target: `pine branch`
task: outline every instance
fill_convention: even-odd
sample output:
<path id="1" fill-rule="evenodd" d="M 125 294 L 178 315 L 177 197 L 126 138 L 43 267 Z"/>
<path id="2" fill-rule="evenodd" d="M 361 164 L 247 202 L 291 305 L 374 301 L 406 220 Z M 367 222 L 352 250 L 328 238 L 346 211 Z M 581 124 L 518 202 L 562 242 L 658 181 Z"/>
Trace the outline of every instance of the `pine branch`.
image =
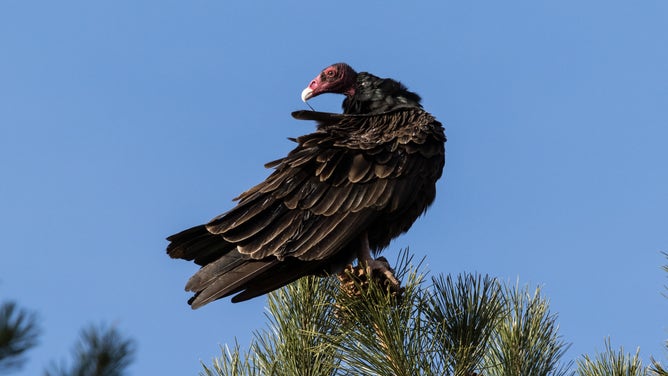
<path id="1" fill-rule="evenodd" d="M 664 368 L 660 363 L 653 358 L 651 358 L 652 364 L 650 368 L 651 373 L 652 372 L 654 376 L 668 376 L 668 369 Z"/>
<path id="2" fill-rule="evenodd" d="M 204 365 L 204 376 L 272 375 L 303 375 L 307 376 L 332 375 L 336 374 L 340 358 L 330 343 L 330 339 L 338 332 L 331 291 L 336 289 L 336 279 L 330 278 L 307 277 L 299 280 L 283 288 L 268 295 L 268 306 L 266 315 L 268 322 L 268 328 L 254 333 L 254 338 L 249 351 L 242 353 L 237 343 L 232 351 L 224 350 L 220 358 L 214 360 L 212 368 Z"/>
<path id="3" fill-rule="evenodd" d="M 487 349 L 488 342 L 501 318 L 504 312 L 504 301 L 502 289 L 497 281 L 487 276 L 483 277 L 470 274 L 458 275 L 456 280 L 450 276 L 433 278 L 433 293 L 430 299 L 429 307 L 426 312 L 428 322 L 433 323 L 436 331 L 433 335 L 439 347 L 439 352 L 445 355 L 452 364 L 452 373 L 457 376 L 469 376 L 482 368 L 482 361 Z"/>
<path id="4" fill-rule="evenodd" d="M 223 356 L 214 359 L 212 368 L 208 368 L 206 364 L 202 364 L 204 372 L 199 375 L 206 376 L 239 376 L 246 375 L 251 376 L 260 375 L 259 370 L 251 362 L 252 357 L 248 352 L 242 353 L 239 344 L 235 340 L 235 345 L 232 351 L 228 346 L 222 349 Z"/>
<path id="5" fill-rule="evenodd" d="M 345 279 L 346 284 L 343 289 L 335 278 L 303 278 L 282 289 L 269 294 L 267 315 L 268 329 L 256 332 L 249 352 L 242 352 L 237 343 L 233 350 L 228 349 L 209 367 L 203 364 L 205 376 L 220 375 L 446 375 L 466 376 L 481 375 L 554 376 L 566 374 L 569 364 L 560 367 L 559 361 L 567 347 L 557 333 L 556 316 L 549 313 L 547 301 L 541 297 L 539 288 L 533 295 L 526 289 L 504 287 L 491 277 L 466 274 L 456 277 L 434 278 L 431 288 L 424 287 L 425 273 L 411 264 L 411 256 L 405 251 L 400 254 L 395 275 L 403 282 L 404 288 L 400 295 L 373 278 L 364 278 L 356 274 Z"/>
<path id="6" fill-rule="evenodd" d="M 113 327 L 110 328 L 103 325 L 98 326 L 91 326 L 85 329 L 81 332 L 80 339 L 73 351 L 74 360 L 70 370 L 63 366 L 52 366 L 50 370 L 45 370 L 45 376 L 120 376 L 124 374 L 126 369 L 133 360 L 135 351 L 134 341 L 125 338 Z"/>
<path id="7" fill-rule="evenodd" d="M 399 295 L 374 279 L 359 281 L 355 289 L 358 293 L 353 295 L 347 290 L 339 290 L 336 296 L 337 313 L 342 329 L 340 337 L 336 340 L 342 359 L 342 370 L 348 374 L 359 375 L 431 375 L 433 361 L 437 356 L 436 351 L 424 313 L 427 302 L 422 286 L 424 274 L 417 272 L 416 268 L 409 266 L 412 260 L 407 251 L 402 251 L 397 259 L 395 276 L 404 280 L 404 291 Z"/>
<path id="8" fill-rule="evenodd" d="M 256 341 L 253 349 L 257 357 L 261 374 L 294 375 L 314 376 L 334 374 L 338 364 L 336 353 L 324 338 L 339 330 L 333 312 L 334 307 L 329 292 L 336 287 L 336 281 L 332 278 L 307 277 L 268 296 L 268 313 L 269 329 L 255 334 Z"/>
<path id="9" fill-rule="evenodd" d="M 625 353 L 622 347 L 616 352 L 612 349 L 609 337 L 605 341 L 605 351 L 596 355 L 593 359 L 587 355 L 584 355 L 583 358 L 577 361 L 577 371 L 579 376 L 647 376 L 647 369 L 643 367 L 642 362 L 639 356 L 639 348 L 633 356 Z"/>
<path id="10" fill-rule="evenodd" d="M 37 317 L 34 313 L 18 308 L 15 302 L 7 302 L 0 304 L 0 374 L 21 368 L 25 361 L 25 352 L 31 348 L 37 345 L 40 330 L 37 323 Z"/>
<path id="11" fill-rule="evenodd" d="M 549 313 L 547 300 L 540 296 L 540 287 L 531 295 L 528 286 L 521 289 L 517 284 L 514 288 L 506 287 L 507 311 L 505 317 L 500 323 L 492 340 L 487 357 L 485 374 L 492 376 L 496 375 L 513 376 L 532 376 L 563 375 L 567 373 L 570 364 L 560 366 L 559 361 L 569 346 L 559 336 L 556 321 L 556 315 Z"/>

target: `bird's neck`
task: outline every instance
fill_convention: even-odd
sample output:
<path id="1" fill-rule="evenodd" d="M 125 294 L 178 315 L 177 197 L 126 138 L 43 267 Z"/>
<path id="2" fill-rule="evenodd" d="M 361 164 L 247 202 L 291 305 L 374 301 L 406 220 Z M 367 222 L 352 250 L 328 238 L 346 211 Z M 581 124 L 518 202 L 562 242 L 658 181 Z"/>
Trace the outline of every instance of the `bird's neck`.
<path id="1" fill-rule="evenodd" d="M 370 114 L 386 112 L 397 108 L 422 107 L 420 103 L 421 98 L 416 94 L 407 90 L 407 88 L 399 82 L 388 78 L 383 79 L 366 72 L 362 72 L 357 75 L 356 82 L 352 90 L 346 93 L 346 99 L 344 99 L 342 106 L 345 114 Z"/>

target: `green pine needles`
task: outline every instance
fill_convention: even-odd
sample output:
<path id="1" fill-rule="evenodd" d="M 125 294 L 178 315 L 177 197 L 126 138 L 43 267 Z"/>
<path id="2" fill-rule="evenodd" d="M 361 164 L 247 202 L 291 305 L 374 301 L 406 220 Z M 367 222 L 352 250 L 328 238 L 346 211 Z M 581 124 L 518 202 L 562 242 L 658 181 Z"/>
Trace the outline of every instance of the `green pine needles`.
<path id="1" fill-rule="evenodd" d="M 609 338 L 605 340 L 605 352 L 597 354 L 593 359 L 587 355 L 583 356 L 583 359 L 578 360 L 578 374 L 582 376 L 606 376 L 610 375 L 629 376 L 644 376 L 649 375 L 648 370 L 643 366 L 639 356 L 639 348 L 633 356 L 624 352 L 623 347 L 616 351 L 612 348 Z"/>
<path id="2" fill-rule="evenodd" d="M 234 375 L 298 375 L 302 376 L 373 375 L 531 376 L 668 376 L 666 369 L 653 358 L 649 366 L 643 366 L 638 352 L 633 355 L 612 348 L 609 339 L 605 341 L 605 351 L 592 357 L 585 355 L 576 362 L 574 372 L 572 362 L 563 362 L 562 357 L 570 345 L 560 337 L 556 314 L 550 312 L 549 303 L 538 288 L 504 283 L 488 276 L 465 273 L 455 276 L 439 276 L 428 279 L 420 263 L 414 265 L 408 251 L 403 251 L 396 263 L 396 275 L 402 282 L 403 290 L 399 295 L 376 282 L 360 281 L 349 275 L 355 285 L 342 289 L 336 278 L 303 278 L 268 296 L 267 329 L 256 332 L 249 351 L 242 351 L 237 343 L 233 349 L 226 348 L 212 366 L 203 365 L 205 376 Z"/>
<path id="3" fill-rule="evenodd" d="M 204 366 L 203 375 L 453 375 L 459 376 L 490 375 L 544 376 L 565 374 L 567 367 L 560 365 L 560 359 L 568 346 L 557 333 L 556 315 L 550 314 L 546 300 L 541 297 L 539 288 L 532 292 L 526 287 L 508 287 L 491 277 L 472 274 L 432 278 L 429 283 L 420 265 L 414 266 L 408 252 L 402 252 L 397 263 L 397 277 L 403 281 L 404 291 L 398 296 L 377 283 L 360 286 L 356 295 L 341 290 L 336 278 L 304 278 L 268 296 L 268 328 L 255 334 L 250 350 L 243 353 L 238 344 L 231 350 L 226 348 L 212 366 Z"/>

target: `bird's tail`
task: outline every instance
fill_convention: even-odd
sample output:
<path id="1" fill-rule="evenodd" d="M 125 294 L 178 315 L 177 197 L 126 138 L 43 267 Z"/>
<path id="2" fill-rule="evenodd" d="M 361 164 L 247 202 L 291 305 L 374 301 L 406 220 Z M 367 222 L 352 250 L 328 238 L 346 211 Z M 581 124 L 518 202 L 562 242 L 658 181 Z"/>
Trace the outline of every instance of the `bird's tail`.
<path id="1" fill-rule="evenodd" d="M 235 249 L 235 245 L 224 240 L 222 236 L 213 234 L 207 230 L 205 225 L 199 225 L 186 230 L 182 231 L 167 238 L 170 243 L 167 248 L 167 252 L 170 257 L 192 261 L 199 265 L 205 265 L 217 259 Z"/>
<path id="2" fill-rule="evenodd" d="M 212 301 L 243 291 L 242 296 L 233 300 L 234 302 L 246 300 L 282 286 L 282 278 L 267 278 L 264 274 L 276 266 L 277 260 L 273 258 L 262 260 L 255 260 L 246 255 L 239 252 L 236 245 L 225 240 L 221 235 L 213 234 L 206 229 L 206 225 L 201 225 L 183 231 L 167 238 L 170 242 L 166 250 L 169 256 L 195 262 L 203 267 L 189 279 L 186 285 L 186 290 L 196 293 L 188 302 L 194 310 Z"/>

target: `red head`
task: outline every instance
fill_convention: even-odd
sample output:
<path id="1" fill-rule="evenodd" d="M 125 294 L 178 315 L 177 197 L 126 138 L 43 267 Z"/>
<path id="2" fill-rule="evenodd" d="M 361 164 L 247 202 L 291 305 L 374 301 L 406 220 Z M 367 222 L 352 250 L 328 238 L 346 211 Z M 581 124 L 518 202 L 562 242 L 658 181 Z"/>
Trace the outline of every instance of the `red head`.
<path id="1" fill-rule="evenodd" d="M 317 76 L 310 83 L 302 92 L 301 97 L 304 102 L 311 98 L 323 93 L 333 93 L 344 94 L 351 97 L 355 91 L 354 85 L 355 85 L 357 74 L 350 66 L 345 63 L 337 63 L 326 68 Z"/>

